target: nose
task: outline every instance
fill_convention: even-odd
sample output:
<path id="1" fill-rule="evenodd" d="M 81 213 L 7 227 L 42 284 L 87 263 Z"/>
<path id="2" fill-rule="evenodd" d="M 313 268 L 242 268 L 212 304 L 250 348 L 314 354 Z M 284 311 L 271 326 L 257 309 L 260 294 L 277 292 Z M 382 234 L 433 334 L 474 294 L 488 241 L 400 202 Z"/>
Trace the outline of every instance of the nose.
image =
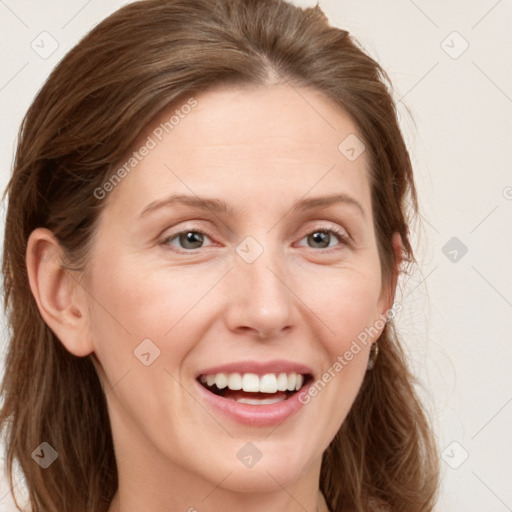
<path id="1" fill-rule="evenodd" d="M 256 260 L 249 262 L 237 254 L 234 259 L 234 269 L 230 273 L 227 285 L 229 298 L 226 314 L 226 321 L 229 329 L 241 333 L 250 334 L 261 339 L 274 338 L 291 329 L 293 323 L 294 301 L 295 297 L 290 286 L 287 270 L 280 255 L 275 251 L 265 248 L 262 253 Z"/>

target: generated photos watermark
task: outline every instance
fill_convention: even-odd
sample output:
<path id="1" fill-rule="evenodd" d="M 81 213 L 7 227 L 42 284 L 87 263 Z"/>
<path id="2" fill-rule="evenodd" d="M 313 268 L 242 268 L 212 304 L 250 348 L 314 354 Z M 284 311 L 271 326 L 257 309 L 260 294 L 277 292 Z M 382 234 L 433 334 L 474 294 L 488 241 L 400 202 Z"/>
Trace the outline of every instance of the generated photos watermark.
<path id="1" fill-rule="evenodd" d="M 97 187 L 94 191 L 94 195 L 96 199 L 101 200 L 119 184 L 138 164 L 141 161 L 175 128 L 198 104 L 197 100 L 192 96 L 180 108 L 175 110 L 168 120 L 158 125 L 147 138 L 143 145 L 137 150 L 112 174 L 110 178 L 105 181 L 101 187 Z"/>
<path id="2" fill-rule="evenodd" d="M 352 340 L 351 346 L 342 354 L 338 355 L 335 362 L 312 384 L 304 391 L 301 392 L 298 396 L 299 401 L 304 405 L 308 404 L 319 392 L 325 388 L 327 384 L 333 380 L 354 358 L 361 351 L 363 346 L 367 346 L 369 341 L 379 333 L 384 327 L 389 319 L 393 318 L 396 313 L 402 310 L 402 305 L 399 302 L 383 314 L 381 313 L 372 326 L 366 328 L 358 334 L 356 339 Z"/>

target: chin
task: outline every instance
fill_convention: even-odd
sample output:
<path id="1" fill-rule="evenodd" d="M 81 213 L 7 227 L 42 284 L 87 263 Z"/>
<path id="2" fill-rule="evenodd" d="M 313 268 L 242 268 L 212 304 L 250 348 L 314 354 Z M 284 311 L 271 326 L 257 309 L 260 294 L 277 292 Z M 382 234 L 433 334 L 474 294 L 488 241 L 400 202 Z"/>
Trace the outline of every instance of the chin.
<path id="1" fill-rule="evenodd" d="M 221 480 L 223 488 L 237 492 L 251 493 L 259 492 L 263 493 L 275 491 L 289 486 L 300 479 L 310 467 L 313 460 L 321 460 L 321 454 L 316 457 L 309 453 L 302 453 L 295 450 L 290 450 L 289 445 L 278 445 L 278 443 L 269 443 L 254 441 L 254 443 L 237 441 L 235 449 L 219 454 L 211 461 L 208 479 L 217 485 Z M 295 446 L 303 445 L 303 442 L 297 442 Z"/>

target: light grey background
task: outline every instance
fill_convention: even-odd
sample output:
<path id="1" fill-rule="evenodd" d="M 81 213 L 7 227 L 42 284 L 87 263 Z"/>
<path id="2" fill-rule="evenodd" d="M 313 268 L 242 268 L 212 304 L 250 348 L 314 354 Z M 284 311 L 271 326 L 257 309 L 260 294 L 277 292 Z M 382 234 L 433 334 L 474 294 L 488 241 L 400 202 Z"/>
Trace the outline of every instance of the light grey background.
<path id="1" fill-rule="evenodd" d="M 433 417 L 442 457 L 443 481 L 438 511 L 463 512 L 512 511 L 512 371 L 511 335 L 512 327 L 512 167 L 509 153 L 512 143 L 512 0 L 451 1 L 403 0 L 319 0 L 332 23 L 349 31 L 391 76 L 401 116 L 401 124 L 412 155 L 422 211 L 422 224 L 414 226 L 414 243 L 421 268 L 401 280 L 397 298 L 404 306 L 398 317 L 398 328 L 419 380 L 418 389 Z M 18 126 L 36 93 L 56 63 L 93 26 L 126 2 L 117 0 L 0 0 L 0 108 L 0 184 L 3 191 L 10 175 Z M 15 511 L 4 477 L 0 481 L 0 511 Z M 1 342 L 4 350 L 8 335 L 3 326 Z M 53 38 L 59 46 L 49 57 L 43 53 L 52 51 Z M 315 2 L 295 1 L 300 5 L 311 5 Z"/>

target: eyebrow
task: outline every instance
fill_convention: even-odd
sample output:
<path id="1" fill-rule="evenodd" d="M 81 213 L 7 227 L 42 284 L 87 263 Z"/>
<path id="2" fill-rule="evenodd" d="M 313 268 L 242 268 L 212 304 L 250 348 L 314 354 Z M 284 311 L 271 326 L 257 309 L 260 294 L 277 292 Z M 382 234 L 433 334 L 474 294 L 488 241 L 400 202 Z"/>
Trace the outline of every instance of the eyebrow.
<path id="1" fill-rule="evenodd" d="M 174 194 L 166 198 L 152 202 L 145 207 L 139 216 L 141 218 L 158 209 L 171 206 L 177 204 L 184 204 L 191 207 L 202 210 L 207 210 L 214 213 L 233 214 L 233 208 L 222 200 L 211 198 L 202 198 L 195 196 L 180 194 Z M 363 207 L 356 199 L 345 193 L 340 193 L 329 195 L 299 200 L 293 207 L 291 211 L 305 211 L 311 209 L 325 207 L 339 203 L 346 204 L 355 207 L 365 219 L 366 213 Z"/>

